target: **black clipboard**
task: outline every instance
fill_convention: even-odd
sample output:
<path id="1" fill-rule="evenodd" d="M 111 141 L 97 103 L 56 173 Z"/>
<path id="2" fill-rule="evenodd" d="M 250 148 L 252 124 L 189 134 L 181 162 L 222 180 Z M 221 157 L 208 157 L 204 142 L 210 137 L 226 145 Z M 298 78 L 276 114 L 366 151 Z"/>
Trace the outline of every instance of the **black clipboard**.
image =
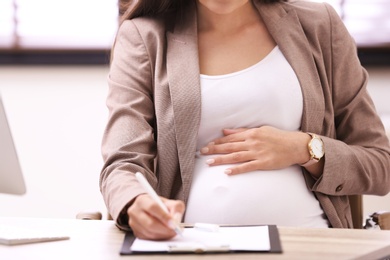
<path id="1" fill-rule="evenodd" d="M 135 240 L 135 237 L 132 232 L 126 232 L 122 246 L 120 250 L 120 255 L 138 255 L 169 254 L 185 254 L 204 253 L 208 254 L 213 253 L 268 253 L 282 253 L 282 248 L 279 233 L 276 225 L 267 225 L 269 232 L 270 250 L 263 251 L 259 251 L 249 250 L 250 251 L 242 250 L 231 250 L 227 249 L 206 251 L 199 250 L 193 251 L 132 251 L 131 248 L 132 245 Z"/>

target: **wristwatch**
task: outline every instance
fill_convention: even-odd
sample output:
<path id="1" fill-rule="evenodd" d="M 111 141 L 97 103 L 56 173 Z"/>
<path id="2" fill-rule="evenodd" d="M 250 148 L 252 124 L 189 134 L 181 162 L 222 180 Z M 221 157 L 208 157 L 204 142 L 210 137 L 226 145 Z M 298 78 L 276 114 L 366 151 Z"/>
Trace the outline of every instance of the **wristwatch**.
<path id="1" fill-rule="evenodd" d="M 325 152 L 324 148 L 324 144 L 321 138 L 318 136 L 312 133 L 306 133 L 309 134 L 311 137 L 311 139 L 308 144 L 308 148 L 311 158 L 305 163 L 300 166 L 307 167 L 314 164 L 319 162 L 322 157 L 324 156 Z"/>

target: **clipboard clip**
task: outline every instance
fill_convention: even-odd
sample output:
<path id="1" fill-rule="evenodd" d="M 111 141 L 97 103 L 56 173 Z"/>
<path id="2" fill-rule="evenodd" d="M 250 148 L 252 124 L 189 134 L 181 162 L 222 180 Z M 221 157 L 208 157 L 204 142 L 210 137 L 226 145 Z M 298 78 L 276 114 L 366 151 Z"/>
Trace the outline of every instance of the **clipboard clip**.
<path id="1" fill-rule="evenodd" d="M 206 246 L 199 244 L 192 244 L 190 245 L 169 245 L 168 248 L 168 252 L 173 253 L 184 253 L 188 252 L 199 253 L 212 253 L 225 252 L 229 252 L 230 250 L 230 246 L 228 245 L 210 246 Z"/>

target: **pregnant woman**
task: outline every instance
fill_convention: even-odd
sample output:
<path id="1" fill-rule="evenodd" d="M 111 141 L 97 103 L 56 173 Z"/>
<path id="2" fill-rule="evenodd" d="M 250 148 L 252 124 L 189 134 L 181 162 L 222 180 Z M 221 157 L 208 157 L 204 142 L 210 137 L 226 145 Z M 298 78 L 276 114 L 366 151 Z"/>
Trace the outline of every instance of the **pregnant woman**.
<path id="1" fill-rule="evenodd" d="M 167 239 L 175 236 L 174 225 L 175 221 L 227 224 L 272 224 L 288 226 L 330 228 L 353 228 L 348 196 L 360 194 L 384 195 L 389 192 L 390 146 L 384 128 L 366 89 L 368 77 L 357 56 L 355 43 L 334 9 L 329 4 L 300 1 L 293 2 L 277 0 L 131 0 L 122 2 L 120 26 L 113 47 L 108 81 L 109 89 L 107 100 L 109 116 L 102 144 L 104 164 L 100 177 L 100 188 L 109 212 L 120 228 L 132 230 L 137 237 L 148 239 Z M 168 208 L 168 214 L 147 194 L 135 177 L 135 172 L 141 172 L 160 196 Z"/>

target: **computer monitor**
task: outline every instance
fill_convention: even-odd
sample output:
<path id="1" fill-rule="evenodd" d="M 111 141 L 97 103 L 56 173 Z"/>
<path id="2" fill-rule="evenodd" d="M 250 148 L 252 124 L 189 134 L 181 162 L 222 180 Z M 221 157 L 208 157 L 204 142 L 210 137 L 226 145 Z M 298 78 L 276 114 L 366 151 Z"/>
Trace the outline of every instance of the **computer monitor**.
<path id="1" fill-rule="evenodd" d="M 0 193 L 3 193 L 17 195 L 22 195 L 26 193 L 26 187 L 21 167 L 19 161 L 16 149 L 14 143 L 9 125 L 7 119 L 6 113 L 3 102 L 0 95 Z"/>

